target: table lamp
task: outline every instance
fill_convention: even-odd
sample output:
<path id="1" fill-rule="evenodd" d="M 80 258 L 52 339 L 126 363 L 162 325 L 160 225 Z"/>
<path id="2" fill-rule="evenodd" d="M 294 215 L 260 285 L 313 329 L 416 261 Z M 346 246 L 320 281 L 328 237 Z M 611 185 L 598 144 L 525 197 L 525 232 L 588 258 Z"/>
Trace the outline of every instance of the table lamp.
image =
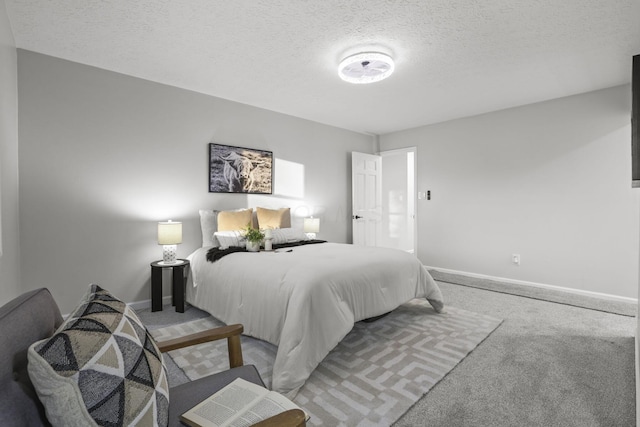
<path id="1" fill-rule="evenodd" d="M 165 222 L 158 222 L 158 244 L 163 246 L 163 264 L 173 264 L 177 263 L 176 259 L 177 251 L 177 244 L 182 244 L 182 223 L 169 220 Z"/>
<path id="2" fill-rule="evenodd" d="M 304 231 L 310 239 L 316 239 L 316 233 L 320 232 L 319 231 L 319 222 L 320 224 L 319 218 L 310 217 L 308 218 L 304 218 Z"/>

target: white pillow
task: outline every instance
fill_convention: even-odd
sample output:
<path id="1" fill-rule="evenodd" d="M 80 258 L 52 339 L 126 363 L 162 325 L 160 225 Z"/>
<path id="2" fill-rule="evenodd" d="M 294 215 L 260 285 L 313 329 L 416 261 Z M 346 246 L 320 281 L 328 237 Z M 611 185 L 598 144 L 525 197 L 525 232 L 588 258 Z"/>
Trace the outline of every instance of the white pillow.
<path id="1" fill-rule="evenodd" d="M 202 247 L 214 246 L 218 246 L 218 242 L 214 236 L 214 234 L 217 230 L 217 216 L 220 211 L 214 210 L 199 210 L 201 226 L 202 238 Z"/>
<path id="2" fill-rule="evenodd" d="M 219 248 L 226 248 L 234 246 L 237 247 L 242 247 L 246 246 L 246 240 L 241 231 L 235 230 L 231 230 L 227 231 L 218 231 L 214 233 L 215 238 L 219 244 Z"/>
<path id="3" fill-rule="evenodd" d="M 281 228 L 271 230 L 272 239 L 272 244 L 280 244 L 296 242 L 309 240 L 308 236 L 301 230 L 293 228 Z"/>

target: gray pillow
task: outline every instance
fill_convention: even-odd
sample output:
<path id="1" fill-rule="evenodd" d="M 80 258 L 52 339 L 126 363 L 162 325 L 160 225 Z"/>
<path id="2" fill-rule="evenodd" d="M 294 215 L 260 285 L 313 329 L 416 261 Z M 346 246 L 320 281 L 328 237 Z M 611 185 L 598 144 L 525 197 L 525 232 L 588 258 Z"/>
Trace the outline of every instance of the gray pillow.
<path id="1" fill-rule="evenodd" d="M 202 247 L 219 246 L 214 234 L 217 230 L 217 216 L 220 211 L 214 210 L 199 210 L 200 220 L 201 224 L 202 240 Z"/>

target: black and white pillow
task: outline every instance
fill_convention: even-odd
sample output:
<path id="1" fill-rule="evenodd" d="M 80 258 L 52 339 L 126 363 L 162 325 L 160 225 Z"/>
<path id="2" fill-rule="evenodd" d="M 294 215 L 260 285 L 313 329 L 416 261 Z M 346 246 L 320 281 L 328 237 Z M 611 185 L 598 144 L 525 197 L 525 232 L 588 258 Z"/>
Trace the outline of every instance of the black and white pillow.
<path id="1" fill-rule="evenodd" d="M 95 426 L 99 425 L 118 426 L 150 425 L 164 426 L 168 425 L 169 393 L 166 369 L 156 343 L 135 313 L 130 307 L 97 285 L 91 285 L 88 294 L 52 337 L 32 344 L 28 351 L 28 373 L 52 425 Z"/>

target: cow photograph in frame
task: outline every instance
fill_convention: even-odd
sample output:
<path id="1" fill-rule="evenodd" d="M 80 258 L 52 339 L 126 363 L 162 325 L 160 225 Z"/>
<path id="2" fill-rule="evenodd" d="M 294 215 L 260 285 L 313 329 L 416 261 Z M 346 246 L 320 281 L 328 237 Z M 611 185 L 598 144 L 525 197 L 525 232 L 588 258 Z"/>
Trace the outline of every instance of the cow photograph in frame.
<path id="1" fill-rule="evenodd" d="M 273 168 L 273 153 L 269 151 L 209 143 L 209 192 L 218 193 L 272 194 Z"/>

